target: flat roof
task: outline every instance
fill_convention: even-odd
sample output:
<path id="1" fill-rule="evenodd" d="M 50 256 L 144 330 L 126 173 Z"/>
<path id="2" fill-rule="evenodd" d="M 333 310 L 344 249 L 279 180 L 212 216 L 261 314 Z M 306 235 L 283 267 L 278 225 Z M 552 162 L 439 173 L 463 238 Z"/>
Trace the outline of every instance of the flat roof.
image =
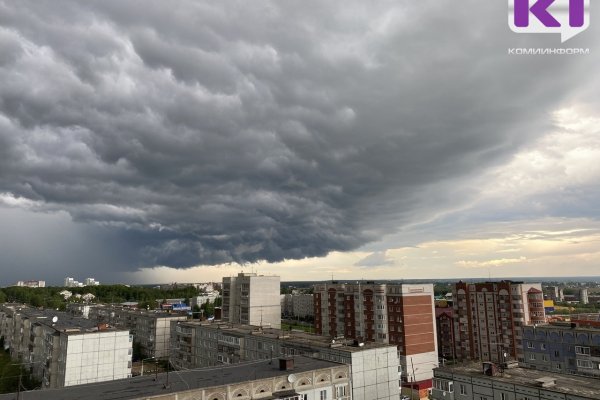
<path id="1" fill-rule="evenodd" d="M 397 347 L 391 344 L 372 342 L 365 342 L 362 347 L 353 346 L 354 339 L 336 339 L 334 347 L 332 347 L 332 340 L 328 337 L 309 333 L 298 330 L 285 330 L 247 325 L 226 323 L 227 322 L 204 322 L 182 321 L 180 324 L 193 327 L 200 326 L 215 330 L 219 330 L 222 333 L 228 333 L 268 338 L 285 342 L 289 342 L 323 348 L 332 348 L 352 352 L 363 351 L 361 350 L 389 347 Z"/>
<path id="2" fill-rule="evenodd" d="M 479 363 L 468 363 L 470 364 L 447 366 L 437 368 L 433 371 L 437 371 L 459 375 L 466 375 L 473 378 L 492 379 L 496 381 L 533 388 L 592 398 L 600 398 L 600 379 L 586 376 L 554 373 L 549 371 L 544 371 L 520 367 L 504 369 L 504 372 L 494 377 L 488 376 L 483 374 L 483 366 Z M 549 387 L 543 387 L 536 385 L 535 380 L 556 380 L 556 385 Z"/>
<path id="3" fill-rule="evenodd" d="M 59 332 L 70 335 L 90 333 L 98 331 L 98 323 L 81 317 L 77 317 L 70 314 L 49 309 L 41 309 L 31 308 L 21 305 L 10 305 L 6 308 L 12 309 L 12 315 L 20 315 L 25 318 L 29 319 L 34 323 L 41 324 L 50 327 Z M 129 331 L 124 329 L 120 329 L 110 326 L 108 329 L 102 330 L 107 332 L 122 331 Z M 57 317 L 57 322 L 53 323 L 53 317 Z"/>
<path id="4" fill-rule="evenodd" d="M 154 374 L 113 381 L 74 386 L 60 389 L 49 389 L 25 392 L 21 393 L 22 398 L 29 400 L 46 400 L 50 399 L 71 400 L 117 400 L 134 399 L 171 394 L 177 392 L 214 387 L 270 378 L 323 369 L 343 366 L 343 364 L 300 356 L 294 356 L 294 370 L 283 371 L 279 370 L 279 363 L 276 357 L 271 364 L 268 360 L 192 370 L 169 372 L 169 379 L 170 387 L 165 390 L 166 373 L 158 374 L 158 380 L 154 380 Z M 0 400 L 16 400 L 16 393 L 0 395 Z"/>

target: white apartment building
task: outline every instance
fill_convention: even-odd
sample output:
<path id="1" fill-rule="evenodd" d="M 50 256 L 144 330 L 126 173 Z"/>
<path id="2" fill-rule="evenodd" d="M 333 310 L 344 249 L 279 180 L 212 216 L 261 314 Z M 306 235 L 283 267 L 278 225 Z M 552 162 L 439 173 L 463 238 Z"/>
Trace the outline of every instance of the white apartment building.
<path id="1" fill-rule="evenodd" d="M 64 281 L 64 287 L 83 287 L 83 283 L 80 282 L 71 277 L 66 277 Z"/>
<path id="2" fill-rule="evenodd" d="M 191 307 L 197 306 L 200 307 L 204 304 L 209 303 L 213 303 L 216 299 L 220 297 L 220 295 L 218 291 L 211 291 L 201 294 L 201 295 L 190 298 L 190 303 L 189 303 Z"/>
<path id="3" fill-rule="evenodd" d="M 47 310 L 30 309 L 19 305 L 5 305 L 0 311 L 0 334 L 5 340 L 5 347 L 10 350 L 11 357 L 19 362 L 30 363 L 33 375 L 42 381 L 43 388 L 54 388 L 124 379 L 131 376 L 132 339 L 128 330 L 120 330 L 104 325 L 98 325 L 82 318 L 74 318 L 68 314 Z"/>
<path id="4" fill-rule="evenodd" d="M 363 343 L 352 341 L 333 341 L 328 338 L 307 333 L 244 325 L 187 321 L 172 323 L 172 352 L 171 361 L 175 367 L 184 370 L 205 367 L 212 367 L 258 360 L 272 360 L 281 357 L 304 355 L 323 360 L 351 365 L 352 398 L 359 400 L 399 400 L 400 390 L 399 359 L 396 347 L 378 343 Z"/>
<path id="5" fill-rule="evenodd" d="M 20 287 L 40 288 L 44 288 L 46 283 L 43 281 L 30 280 L 28 281 L 19 281 L 14 285 Z"/>
<path id="6" fill-rule="evenodd" d="M 280 328 L 281 324 L 280 281 L 280 277 L 276 276 L 268 276 L 258 275 L 254 273 L 239 273 L 237 277 L 223 277 L 223 290 L 222 319 L 227 322 L 276 328 Z"/>
<path id="7" fill-rule="evenodd" d="M 99 286 L 100 284 L 100 282 L 95 280 L 95 278 L 86 278 L 84 282 L 84 286 Z"/>

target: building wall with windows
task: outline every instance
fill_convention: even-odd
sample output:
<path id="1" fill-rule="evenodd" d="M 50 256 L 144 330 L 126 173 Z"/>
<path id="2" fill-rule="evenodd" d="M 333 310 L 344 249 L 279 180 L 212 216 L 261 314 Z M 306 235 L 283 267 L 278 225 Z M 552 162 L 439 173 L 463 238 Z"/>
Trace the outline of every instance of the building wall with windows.
<path id="1" fill-rule="evenodd" d="M 434 382 L 431 396 L 432 400 L 591 400 L 600 398 L 600 381 L 594 378 L 552 373 L 522 368 L 498 369 L 490 375 L 484 374 L 482 364 L 468 364 L 464 365 L 439 368 L 434 371 Z"/>
<path id="2" fill-rule="evenodd" d="M 222 304 L 222 319 L 227 322 L 275 328 L 281 328 L 280 276 L 264 276 L 253 273 L 239 273 L 237 277 L 223 277 Z"/>
<path id="3" fill-rule="evenodd" d="M 586 375 L 600 377 L 600 329 L 590 328 L 581 328 L 574 324 L 567 323 L 561 324 L 530 326 L 524 328 L 524 337 L 523 346 L 524 358 L 523 365 L 540 370 Z"/>
<path id="4" fill-rule="evenodd" d="M 510 359 L 523 361 L 522 347 L 523 335 L 522 329 L 525 325 L 545 323 L 545 313 L 541 284 L 535 284 L 507 281 L 498 282 L 470 283 L 458 282 L 453 289 L 454 327 L 455 355 L 458 360 L 471 360 L 492 361 L 500 363 Z"/>
<path id="5" fill-rule="evenodd" d="M 33 375 L 41 381 L 44 388 L 58 388 L 75 385 L 109 381 L 131 377 L 132 338 L 127 330 L 111 328 L 105 325 L 99 325 L 82 318 L 74 318 L 69 314 L 48 310 L 31 309 L 21 306 L 3 306 L 0 315 L 0 334 L 5 340 L 5 347 L 10 350 L 11 357 L 20 363 L 26 363 Z"/>
<path id="6" fill-rule="evenodd" d="M 401 378 L 405 384 L 409 384 L 424 394 L 431 387 L 432 371 L 438 364 L 438 358 L 436 336 L 436 327 L 432 284 L 380 284 L 372 282 L 348 283 L 339 284 L 334 282 L 314 285 L 314 298 L 315 328 L 317 333 L 334 338 L 339 337 L 350 338 L 370 342 L 390 344 L 397 346 L 401 370 Z"/>
<path id="7" fill-rule="evenodd" d="M 293 332 L 249 326 L 223 323 L 201 323 L 188 321 L 172 323 L 172 364 L 179 369 L 188 369 L 241 363 L 245 361 L 262 360 L 275 360 L 281 356 L 290 356 L 303 355 L 323 360 L 352 365 L 353 398 L 360 400 L 399 400 L 399 361 L 396 347 L 382 344 L 368 343 L 363 344 L 343 341 L 332 341 L 327 338 L 302 332 Z"/>

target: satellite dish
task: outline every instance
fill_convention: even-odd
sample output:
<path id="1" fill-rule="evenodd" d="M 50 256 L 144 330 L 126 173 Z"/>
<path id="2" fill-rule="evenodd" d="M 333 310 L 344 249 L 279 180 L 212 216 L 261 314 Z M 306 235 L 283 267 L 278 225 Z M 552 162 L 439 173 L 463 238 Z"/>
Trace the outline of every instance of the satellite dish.
<path id="1" fill-rule="evenodd" d="M 297 378 L 294 374 L 290 374 L 287 378 L 288 382 L 290 383 L 294 383 L 297 379 Z"/>
<path id="2" fill-rule="evenodd" d="M 56 316 L 55 315 L 52 319 L 52 323 L 54 324 L 58 322 L 58 317 Z"/>

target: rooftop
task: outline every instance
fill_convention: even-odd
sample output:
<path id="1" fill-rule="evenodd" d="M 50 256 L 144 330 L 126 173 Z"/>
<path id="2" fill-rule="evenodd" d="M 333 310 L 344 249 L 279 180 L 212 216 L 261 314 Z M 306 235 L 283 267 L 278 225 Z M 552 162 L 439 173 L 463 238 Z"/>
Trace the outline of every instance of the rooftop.
<path id="1" fill-rule="evenodd" d="M 297 330 L 292 331 L 238 324 L 234 324 L 223 322 L 202 322 L 182 321 L 180 324 L 193 327 L 200 326 L 210 329 L 219 330 L 223 333 L 231 333 L 235 335 L 247 335 L 264 337 L 272 339 L 286 341 L 306 345 L 313 347 L 329 348 L 334 347 L 351 352 L 361 351 L 367 349 L 382 348 L 391 346 L 396 347 L 390 344 L 370 342 L 365 342 L 363 346 L 359 347 L 353 345 L 355 339 L 336 339 L 334 344 L 330 338 Z"/>
<path id="2" fill-rule="evenodd" d="M 262 361 L 193 370 L 170 372 L 169 377 L 170 385 L 168 389 L 163 388 L 166 381 L 166 373 L 160 374 L 155 382 L 153 374 L 115 381 L 69 387 L 61 389 L 32 391 L 22 394 L 22 398 L 30 400 L 77 400 L 81 399 L 92 400 L 120 400 L 144 398 L 197 389 L 201 389 L 276 377 L 322 369 L 342 366 L 332 362 L 300 356 L 295 356 L 294 361 L 294 370 L 279 371 L 277 359 L 271 363 L 267 360 Z M 16 400 L 16 393 L 0 395 L 0 400 Z"/>
<path id="3" fill-rule="evenodd" d="M 69 334 L 78 334 L 94 332 L 98 331 L 98 323 L 80 317 L 76 317 L 68 313 L 47 309 L 41 309 L 31 308 L 21 305 L 11 305 L 3 308 L 8 309 L 12 309 L 15 315 L 19 314 L 35 323 L 51 327 L 57 331 Z M 104 331 L 122 331 L 122 329 L 111 328 L 103 329 Z M 53 321 L 56 316 L 56 322 Z"/>
<path id="4" fill-rule="evenodd" d="M 505 369 L 504 372 L 497 376 L 491 377 L 483 374 L 483 368 L 481 363 L 470 363 L 469 364 L 449 366 L 436 368 L 434 372 L 440 372 L 471 376 L 472 377 L 492 379 L 500 382 L 531 387 L 541 387 L 534 382 L 537 380 L 548 380 L 548 378 L 556 381 L 555 386 L 543 388 L 547 390 L 590 398 L 600 398 L 600 380 L 596 378 L 574 375 L 561 374 L 518 367 Z"/>

